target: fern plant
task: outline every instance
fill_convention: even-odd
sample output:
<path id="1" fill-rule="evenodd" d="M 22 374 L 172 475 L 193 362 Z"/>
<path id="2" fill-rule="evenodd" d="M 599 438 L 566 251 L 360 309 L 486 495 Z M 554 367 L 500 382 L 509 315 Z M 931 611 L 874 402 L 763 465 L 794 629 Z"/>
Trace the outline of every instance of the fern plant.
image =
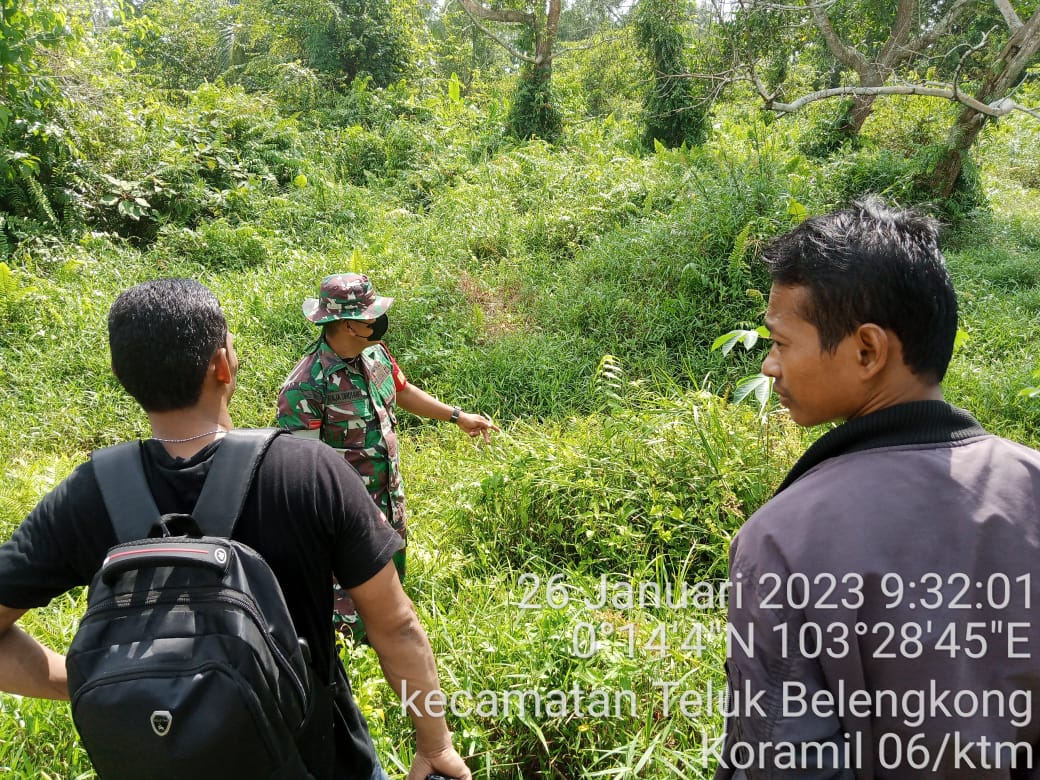
<path id="1" fill-rule="evenodd" d="M 593 375 L 593 385 L 594 395 L 604 398 L 608 407 L 614 407 L 624 402 L 625 374 L 623 366 L 618 358 L 611 354 L 605 354 L 601 359 Z"/>
<path id="2" fill-rule="evenodd" d="M 57 228 L 60 228 L 59 220 L 53 209 L 43 188 L 38 179 L 32 174 L 28 172 L 23 168 L 22 170 L 21 179 L 24 184 L 30 200 L 35 208 L 36 212 L 46 217 L 49 222 Z"/>
<path id="3" fill-rule="evenodd" d="M 13 270 L 4 262 L 0 262 L 0 320 L 7 324 L 15 317 L 21 303 L 33 290 L 32 286 L 23 287 Z"/>

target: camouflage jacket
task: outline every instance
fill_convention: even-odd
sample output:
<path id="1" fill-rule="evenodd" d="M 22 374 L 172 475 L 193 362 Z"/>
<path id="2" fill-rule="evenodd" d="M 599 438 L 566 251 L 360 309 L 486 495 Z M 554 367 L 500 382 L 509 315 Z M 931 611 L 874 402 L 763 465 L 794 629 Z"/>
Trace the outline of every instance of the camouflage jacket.
<path id="1" fill-rule="evenodd" d="M 396 386 L 403 386 L 404 378 L 387 349 L 380 343 L 366 349 L 356 359 L 344 360 L 321 337 L 299 361 L 281 388 L 278 400 L 278 426 L 290 430 L 317 430 L 322 441 L 344 452 L 346 458 L 359 472 L 370 494 L 394 527 L 403 534 L 405 526 L 404 492 L 400 472 L 395 410 Z"/>

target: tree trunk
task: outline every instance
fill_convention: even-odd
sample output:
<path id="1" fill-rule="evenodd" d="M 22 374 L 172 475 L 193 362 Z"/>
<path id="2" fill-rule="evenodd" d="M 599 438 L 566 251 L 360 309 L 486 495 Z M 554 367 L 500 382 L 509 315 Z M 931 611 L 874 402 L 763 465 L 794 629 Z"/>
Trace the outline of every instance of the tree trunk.
<path id="1" fill-rule="evenodd" d="M 871 115 L 873 103 L 876 101 L 876 96 L 870 95 L 860 95 L 855 98 L 849 114 L 846 133 L 852 138 L 858 137 L 867 119 Z"/>
<path id="2" fill-rule="evenodd" d="M 877 96 L 873 95 L 856 95 L 843 120 L 835 129 L 841 141 L 857 139 L 866 121 L 872 112 L 872 108 Z M 879 87 L 883 85 L 885 79 L 879 74 L 861 75 L 860 86 L 865 87 Z"/>
<path id="3" fill-rule="evenodd" d="M 1040 11 L 1036 11 L 1026 24 L 1018 28 L 1008 41 L 990 68 L 990 73 L 976 96 L 981 102 L 990 103 L 1006 96 L 1015 85 L 1040 48 Z M 948 137 L 946 152 L 928 177 L 927 183 L 932 192 L 943 198 L 949 197 L 954 191 L 969 152 L 990 117 L 972 108 L 965 108 L 960 114 Z"/>

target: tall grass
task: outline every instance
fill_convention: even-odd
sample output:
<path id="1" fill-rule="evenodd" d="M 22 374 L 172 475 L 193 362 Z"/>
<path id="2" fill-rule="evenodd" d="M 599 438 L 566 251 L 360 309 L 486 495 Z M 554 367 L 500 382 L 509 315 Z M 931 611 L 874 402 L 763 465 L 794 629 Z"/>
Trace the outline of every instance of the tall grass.
<path id="1" fill-rule="evenodd" d="M 403 460 L 413 536 L 408 586 L 439 658 L 445 691 L 632 691 L 637 712 L 614 717 L 520 713 L 450 717 L 459 745 L 480 778 L 696 778 L 709 776 L 701 748 L 721 732 L 721 717 L 705 708 L 664 712 L 663 682 L 697 694 L 722 685 L 726 641 L 721 604 L 679 609 L 643 604 L 588 605 L 599 585 L 718 583 L 725 579 L 728 542 L 741 524 L 768 496 L 814 432 L 797 431 L 783 413 L 726 404 L 734 380 L 754 370 L 756 354 L 723 357 L 709 347 L 724 330 L 760 324 L 768 285 L 755 260 L 764 242 L 835 198 L 830 166 L 810 164 L 798 150 L 800 124 L 764 122 L 744 105 L 719 106 L 715 140 L 707 149 L 638 154 L 634 125 L 610 118 L 572 125 L 560 146 L 505 141 L 496 127 L 504 105 L 496 92 L 455 103 L 435 92 L 419 97 L 403 88 L 346 96 L 324 114 L 264 121 L 265 103 L 250 99 L 242 117 L 232 117 L 235 95 L 208 86 L 163 114 L 157 94 L 147 127 L 110 134 L 126 143 L 165 143 L 170 148 L 125 149 L 115 156 L 124 176 L 142 178 L 148 164 L 174 154 L 185 193 L 210 210 L 200 222 L 169 220 L 149 243 L 96 232 L 62 241 L 27 242 L 9 257 L 10 281 L 0 288 L 0 417 L 0 538 L 5 538 L 36 502 L 95 447 L 147 433 L 147 420 L 109 375 L 105 328 L 106 310 L 119 290 L 155 276 L 191 275 L 212 287 L 224 304 L 243 365 L 231 412 L 238 425 L 270 425 L 278 385 L 316 332 L 299 311 L 324 274 L 351 269 L 369 272 L 381 292 L 396 297 L 387 340 L 409 378 L 450 402 L 493 414 L 505 430 L 488 446 L 474 444 L 452 427 L 431 425 L 403 414 Z M 1016 395 L 1040 362 L 1037 191 L 1029 175 L 1034 148 L 1001 129 L 985 152 L 991 211 L 949 237 L 951 270 L 962 295 L 962 325 L 972 337 L 956 356 L 946 384 L 949 399 L 974 411 L 986 426 L 1034 446 L 1040 443 L 1040 405 Z M 0 696 L 0 767 L 15 777 L 89 778 L 89 765 L 75 738 L 66 706 Z M 412 756 L 410 729 L 369 648 L 342 649 L 384 762 L 400 776 Z M 205 138 L 226 146 L 245 133 L 231 175 L 270 158 L 270 169 L 222 190 L 195 176 L 187 133 L 195 125 L 195 111 L 210 118 Z M 59 648 L 67 646 L 85 599 L 78 591 L 27 617 L 26 627 Z M 117 113 L 100 113 L 97 122 L 117 122 Z"/>
<path id="2" fill-rule="evenodd" d="M 447 695 L 459 695 L 466 710 L 482 690 L 528 697 L 528 711 L 462 712 L 451 724 L 478 778 L 581 777 L 710 777 L 711 763 L 702 761 L 709 742 L 721 733 L 720 701 L 702 698 L 722 695 L 726 632 L 722 592 L 727 542 L 751 505 L 759 503 L 781 475 L 785 454 L 800 447 L 800 435 L 780 419 L 759 420 L 749 409 L 729 407 L 710 393 L 694 391 L 659 396 L 654 404 L 641 394 L 615 403 L 609 413 L 544 425 L 514 424 L 490 446 L 474 447 L 448 431 L 426 430 L 411 440 L 404 457 L 419 474 L 408 482 L 413 496 L 414 547 L 419 549 L 408 587 L 431 634 Z M 408 765 L 409 735 L 398 705 L 382 685 L 366 690 L 379 746 L 397 767 Z M 577 710 L 534 712 L 533 696 L 576 689 L 591 698 L 599 691 L 609 699 L 607 714 Z M 351 659 L 374 672 L 372 655 L 355 650 Z M 683 582 L 700 596 L 680 601 Z M 605 585 L 607 602 L 598 604 Z"/>

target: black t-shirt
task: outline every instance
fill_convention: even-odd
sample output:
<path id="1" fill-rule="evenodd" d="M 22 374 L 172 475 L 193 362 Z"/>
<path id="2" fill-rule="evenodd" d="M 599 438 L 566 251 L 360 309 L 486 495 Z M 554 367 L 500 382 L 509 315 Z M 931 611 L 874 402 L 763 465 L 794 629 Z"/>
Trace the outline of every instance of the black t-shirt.
<path id="1" fill-rule="evenodd" d="M 364 583 L 383 568 L 402 544 L 399 535 L 388 525 L 369 496 L 357 472 L 338 453 L 316 441 L 283 435 L 274 438 L 261 464 L 232 537 L 256 550 L 268 563 L 279 582 L 298 634 L 308 640 L 316 673 L 326 682 L 332 662 L 333 635 L 332 620 L 333 605 L 332 574 L 347 589 Z M 13 608 L 39 608 L 67 590 L 90 582 L 110 547 L 117 542 L 90 464 L 85 462 L 41 500 L 0 550 L 0 604 Z M 220 442 L 216 441 L 188 459 L 172 458 L 155 439 L 143 443 L 145 473 L 160 513 L 191 513 Z M 352 747 L 338 734 L 338 751 L 372 751 L 367 733 L 351 735 Z M 357 717 L 352 729 L 364 729 L 363 720 Z M 368 757 L 358 756 L 363 765 Z"/>

